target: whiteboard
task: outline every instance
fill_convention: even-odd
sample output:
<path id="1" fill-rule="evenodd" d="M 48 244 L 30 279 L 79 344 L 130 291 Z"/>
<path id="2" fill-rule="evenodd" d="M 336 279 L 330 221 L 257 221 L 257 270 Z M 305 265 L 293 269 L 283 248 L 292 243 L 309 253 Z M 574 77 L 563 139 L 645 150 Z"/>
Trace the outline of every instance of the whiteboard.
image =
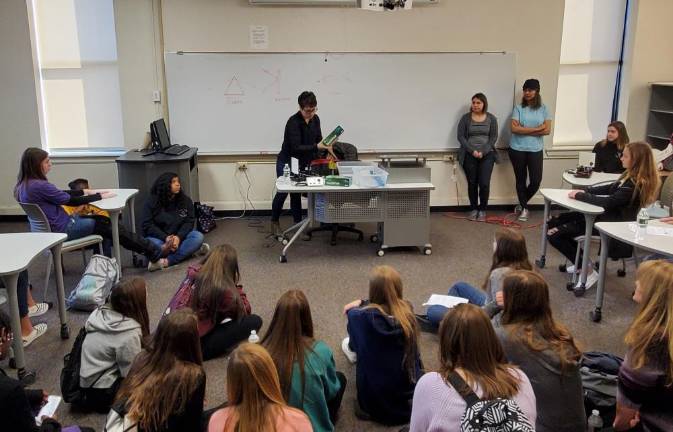
<path id="1" fill-rule="evenodd" d="M 167 53 L 165 59 L 171 141 L 199 148 L 200 153 L 231 154 L 276 153 L 281 149 L 286 120 L 298 110 L 297 97 L 304 90 L 314 91 L 318 101 L 318 111 L 324 137 L 339 124 L 346 130 L 340 140 L 354 144 L 360 152 L 439 151 L 460 147 L 456 137 L 457 124 L 461 116 L 469 110 L 471 96 L 479 91 L 487 95 L 490 111 L 498 118 L 500 130 L 499 146 L 505 147 L 509 140 L 509 119 L 512 111 L 515 81 L 515 56 L 509 53 L 173 53 Z"/>

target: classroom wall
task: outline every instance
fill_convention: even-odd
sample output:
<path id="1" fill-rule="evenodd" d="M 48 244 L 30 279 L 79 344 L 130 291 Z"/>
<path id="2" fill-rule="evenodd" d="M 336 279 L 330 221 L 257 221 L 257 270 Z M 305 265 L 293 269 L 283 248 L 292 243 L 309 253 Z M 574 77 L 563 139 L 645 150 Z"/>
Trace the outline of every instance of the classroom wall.
<path id="1" fill-rule="evenodd" d="M 639 0 L 638 4 L 632 61 L 630 65 L 630 77 L 628 85 L 629 98 L 628 109 L 628 129 L 630 137 L 634 140 L 645 140 L 650 97 L 649 82 L 665 81 L 669 82 L 673 81 L 673 25 L 671 21 L 673 14 L 673 0 Z"/>
<path id="2" fill-rule="evenodd" d="M 411 11 L 391 13 L 376 13 L 338 7 L 253 7 L 245 0 L 115 0 L 115 6 L 126 147 L 137 148 L 143 144 L 148 122 L 165 114 L 165 97 L 160 105 L 151 102 L 151 91 L 163 88 L 163 51 L 189 50 L 210 51 L 249 51 L 248 26 L 252 24 L 268 25 L 271 51 L 471 51 L 506 50 L 517 54 L 517 86 L 533 75 L 541 80 L 543 97 L 550 110 L 554 112 L 564 4 L 563 0 L 519 0 L 512 2 L 497 0 L 442 0 L 439 5 L 418 7 Z M 6 152 L 0 160 L 0 179 L 5 186 L 0 191 L 0 214 L 20 214 L 9 190 L 13 184 L 19 154 L 27 145 L 40 145 L 25 0 L 5 0 L 0 3 L 0 51 L 15 59 L 0 66 L 0 143 Z M 627 121 L 634 136 L 642 135 L 645 128 L 645 112 L 649 98 L 648 81 L 670 79 L 673 57 L 660 54 L 670 50 L 672 34 L 661 29 L 670 28 L 664 17 L 670 16 L 673 3 L 666 0 L 637 1 L 638 12 L 634 50 L 633 81 L 627 88 L 631 95 Z M 242 209 L 245 195 L 256 208 L 270 208 L 274 170 L 271 160 L 245 156 L 249 164 L 248 177 L 237 171 L 235 163 L 243 157 L 200 157 L 201 200 L 215 204 L 218 209 Z M 115 164 L 111 158 L 57 159 L 51 178 L 62 186 L 76 172 L 89 178 L 95 186 L 114 186 L 117 181 Z M 433 181 L 437 187 L 430 198 L 433 206 L 464 204 L 468 201 L 461 168 L 454 170 L 454 164 L 444 162 L 439 156 L 430 162 Z M 503 163 L 495 168 L 492 181 L 492 200 L 494 204 L 515 202 L 514 182 L 510 163 L 504 158 Z M 561 171 L 576 164 L 575 158 L 546 158 L 543 185 L 559 188 Z"/>

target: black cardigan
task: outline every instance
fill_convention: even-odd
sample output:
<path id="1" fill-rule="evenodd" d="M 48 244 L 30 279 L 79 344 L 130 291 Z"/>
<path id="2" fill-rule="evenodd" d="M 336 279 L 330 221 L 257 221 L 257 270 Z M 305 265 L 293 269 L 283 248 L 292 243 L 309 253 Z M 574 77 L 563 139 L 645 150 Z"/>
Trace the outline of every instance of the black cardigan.
<path id="1" fill-rule="evenodd" d="M 584 192 L 577 193 L 575 199 L 605 208 L 605 212 L 596 219 L 602 221 L 635 221 L 640 208 L 640 199 L 639 195 L 635 189 L 635 185 L 630 178 L 622 182 L 621 180 L 609 184 L 591 187 Z"/>

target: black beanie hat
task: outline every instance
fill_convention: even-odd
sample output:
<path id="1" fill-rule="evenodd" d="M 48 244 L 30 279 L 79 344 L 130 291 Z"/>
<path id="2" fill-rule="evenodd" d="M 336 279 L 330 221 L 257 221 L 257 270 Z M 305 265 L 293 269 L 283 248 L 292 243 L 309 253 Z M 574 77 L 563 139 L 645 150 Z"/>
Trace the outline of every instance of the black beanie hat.
<path id="1" fill-rule="evenodd" d="M 523 87 L 524 90 L 528 89 L 535 90 L 539 92 L 540 90 L 540 85 L 539 80 L 533 78 L 529 78 L 531 79 L 528 79 L 524 82 Z"/>

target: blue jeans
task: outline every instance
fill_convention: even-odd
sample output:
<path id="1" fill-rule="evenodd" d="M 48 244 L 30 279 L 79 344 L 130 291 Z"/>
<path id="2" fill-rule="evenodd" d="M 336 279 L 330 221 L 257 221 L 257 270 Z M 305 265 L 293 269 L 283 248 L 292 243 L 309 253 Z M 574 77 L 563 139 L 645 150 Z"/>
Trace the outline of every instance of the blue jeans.
<path id="1" fill-rule="evenodd" d="M 177 264 L 192 256 L 196 252 L 199 250 L 204 241 L 204 237 L 202 233 L 193 229 L 180 243 L 178 249 L 167 256 L 169 266 Z M 160 248 L 164 245 L 165 241 L 152 237 L 147 237 L 147 239 L 155 245 Z"/>
<path id="2" fill-rule="evenodd" d="M 467 299 L 469 303 L 479 306 L 483 306 L 486 302 L 487 297 L 484 291 L 469 284 L 464 282 L 458 282 L 451 287 L 448 292 L 448 295 Z M 426 314 L 428 319 L 434 324 L 438 326 L 448 310 L 446 307 L 439 305 L 432 305 L 427 308 Z"/>

